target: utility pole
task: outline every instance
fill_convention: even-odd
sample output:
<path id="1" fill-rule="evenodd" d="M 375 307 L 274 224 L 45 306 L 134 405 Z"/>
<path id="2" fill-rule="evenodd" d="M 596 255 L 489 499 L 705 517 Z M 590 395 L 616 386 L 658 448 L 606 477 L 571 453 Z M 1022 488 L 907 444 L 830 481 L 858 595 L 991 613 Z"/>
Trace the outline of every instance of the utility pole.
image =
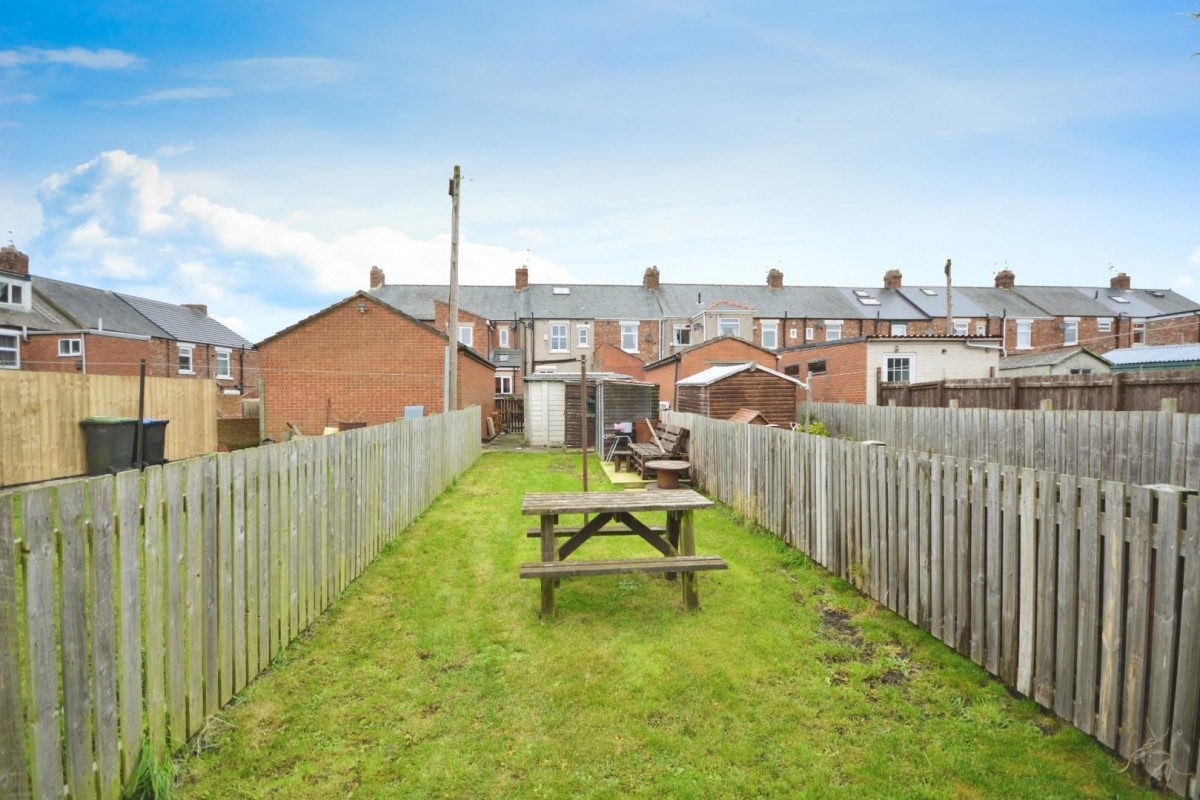
<path id="1" fill-rule="evenodd" d="M 449 191 L 452 201 L 451 258 L 450 269 L 449 310 L 448 331 L 448 351 L 445 412 L 457 410 L 458 336 L 458 265 L 459 243 L 459 218 L 461 174 L 459 165 L 455 165 L 453 175 L 450 181 Z"/>
<path id="2" fill-rule="evenodd" d="M 954 330 L 952 311 L 952 291 L 951 268 L 951 259 L 947 259 L 945 267 L 946 287 L 946 335 L 952 335 Z"/>

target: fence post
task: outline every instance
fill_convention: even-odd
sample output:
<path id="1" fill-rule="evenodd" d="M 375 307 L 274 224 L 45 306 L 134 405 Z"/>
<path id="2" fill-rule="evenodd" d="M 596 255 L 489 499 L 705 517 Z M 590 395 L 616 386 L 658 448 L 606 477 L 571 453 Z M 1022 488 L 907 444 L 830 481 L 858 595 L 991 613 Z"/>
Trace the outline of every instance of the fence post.
<path id="1" fill-rule="evenodd" d="M 1040 401 L 1039 406 L 1040 410 L 1045 411 L 1053 411 L 1053 400 L 1049 398 L 1044 398 Z"/>
<path id="2" fill-rule="evenodd" d="M 1116 411 L 1123 410 L 1123 373 L 1119 372 L 1111 372 L 1112 378 L 1111 410 Z"/>
<path id="3" fill-rule="evenodd" d="M 1178 398 L 1174 397 L 1165 397 L 1160 399 L 1160 411 L 1167 413 L 1177 413 L 1178 409 Z"/>

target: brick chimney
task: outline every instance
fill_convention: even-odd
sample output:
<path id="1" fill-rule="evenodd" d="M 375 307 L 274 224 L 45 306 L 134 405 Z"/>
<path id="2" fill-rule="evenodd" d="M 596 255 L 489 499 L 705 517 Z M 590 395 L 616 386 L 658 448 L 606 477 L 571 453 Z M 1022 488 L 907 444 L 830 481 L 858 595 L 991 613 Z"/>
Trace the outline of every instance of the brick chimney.
<path id="1" fill-rule="evenodd" d="M 896 269 L 890 269 L 885 272 L 883 279 L 883 288 L 895 290 L 902 288 L 902 273 Z"/>
<path id="2" fill-rule="evenodd" d="M 780 270 L 773 268 L 768 272 L 767 279 L 767 284 L 769 288 L 776 289 L 782 289 L 784 275 Z"/>
<path id="3" fill-rule="evenodd" d="M 183 308 L 188 308 L 199 313 L 204 316 L 208 316 L 207 305 L 205 304 L 181 304 Z"/>
<path id="4" fill-rule="evenodd" d="M 515 288 L 518 290 L 526 289 L 529 285 L 528 274 L 528 267 L 524 265 L 515 269 Z"/>
<path id="5" fill-rule="evenodd" d="M 1131 287 L 1131 278 L 1124 272 L 1120 272 L 1110 280 L 1110 287 L 1117 290 L 1130 291 Z"/>
<path id="6" fill-rule="evenodd" d="M 29 257 L 22 252 L 16 249 L 15 245 L 10 244 L 0 248 L 0 271 L 6 271 L 12 273 L 27 275 L 29 271 Z"/>
<path id="7" fill-rule="evenodd" d="M 995 287 L 1003 289 L 1013 289 L 1015 284 L 1015 275 L 1011 270 L 1005 269 L 998 272 L 995 276 Z"/>
<path id="8" fill-rule="evenodd" d="M 644 273 L 643 282 L 644 289 L 657 290 L 660 284 L 659 277 L 659 269 L 655 266 L 646 269 Z"/>
<path id="9" fill-rule="evenodd" d="M 382 287 L 385 283 L 385 273 L 379 266 L 372 266 L 370 272 L 369 288 L 373 290 Z"/>

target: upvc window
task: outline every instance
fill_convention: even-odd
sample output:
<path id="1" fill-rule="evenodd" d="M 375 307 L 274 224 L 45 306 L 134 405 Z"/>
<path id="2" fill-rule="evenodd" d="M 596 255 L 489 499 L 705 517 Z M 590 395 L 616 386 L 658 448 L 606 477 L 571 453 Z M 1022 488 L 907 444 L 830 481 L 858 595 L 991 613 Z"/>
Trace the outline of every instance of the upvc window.
<path id="1" fill-rule="evenodd" d="M 890 382 L 897 382 L 906 383 L 912 381 L 914 356 L 909 354 L 886 355 L 885 364 L 885 381 Z"/>
<path id="2" fill-rule="evenodd" d="M 975 328 L 975 334 L 978 336 L 985 336 L 987 332 L 987 324 L 984 322 L 977 322 Z"/>
<path id="3" fill-rule="evenodd" d="M 458 325 L 458 342 L 468 347 L 473 347 L 473 325 Z"/>
<path id="4" fill-rule="evenodd" d="M 1101 317 L 1096 319 L 1097 332 L 1106 333 L 1111 332 L 1112 328 L 1112 318 Z"/>
<path id="5" fill-rule="evenodd" d="M 506 371 L 504 372 L 497 372 L 495 376 L 495 393 L 498 395 L 511 395 L 513 392 L 513 376 L 511 372 Z"/>
<path id="6" fill-rule="evenodd" d="M 763 321 L 761 324 L 761 346 L 767 349 L 778 349 L 778 329 L 779 323 L 776 321 Z"/>
<path id="7" fill-rule="evenodd" d="M 953 319 L 953 335 L 960 336 L 965 336 L 969 335 L 969 319 Z"/>
<path id="8" fill-rule="evenodd" d="M 26 299 L 25 283 L 21 282 L 5 280 L 0 280 L 0 305 L 9 305 L 27 308 Z"/>
<path id="9" fill-rule="evenodd" d="M 590 347 L 590 333 L 589 328 L 585 325 L 577 326 L 577 347 L 584 348 Z"/>
<path id="10" fill-rule="evenodd" d="M 1132 340 L 1133 344 L 1138 345 L 1145 344 L 1145 321 L 1134 321 L 1132 324 Z"/>
<path id="11" fill-rule="evenodd" d="M 81 339 L 77 338 L 58 339 L 58 355 L 62 357 L 77 356 L 81 355 L 82 349 L 82 344 Z"/>
<path id="12" fill-rule="evenodd" d="M 827 320 L 825 324 L 826 333 L 825 338 L 826 341 L 834 341 L 842 339 L 842 320 Z"/>
<path id="13" fill-rule="evenodd" d="M 898 323 L 894 322 L 890 324 L 890 336 L 907 336 L 907 323 Z"/>
<path id="14" fill-rule="evenodd" d="M 1063 329 L 1064 340 L 1063 343 L 1066 346 L 1078 344 L 1078 330 L 1079 322 L 1078 318 L 1064 318 Z"/>
<path id="15" fill-rule="evenodd" d="M 718 336 L 738 336 L 740 333 L 740 324 L 738 318 L 718 318 Z"/>
<path id="16" fill-rule="evenodd" d="M 509 336 L 510 330 L 506 327 L 502 327 L 498 329 L 499 341 L 499 346 L 503 348 L 509 348 Z"/>
<path id="17" fill-rule="evenodd" d="M 552 323 L 550 327 L 550 352 L 568 352 L 567 337 L 568 325 L 563 321 L 562 323 Z"/>
<path id="18" fill-rule="evenodd" d="M 228 379 L 232 378 L 231 363 L 231 350 L 218 347 L 215 354 L 216 362 L 216 378 Z"/>
<path id="19" fill-rule="evenodd" d="M 638 322 L 621 322 L 621 349 L 627 352 L 635 353 L 638 352 Z"/>
<path id="20" fill-rule="evenodd" d="M 194 374 L 194 345 L 188 344 L 178 344 L 179 360 L 179 374 Z"/>
<path id="21" fill-rule="evenodd" d="M 1016 349 L 1031 349 L 1031 334 L 1032 320 L 1017 320 L 1016 325 Z"/>
<path id="22" fill-rule="evenodd" d="M 689 345 L 692 328 L 691 324 L 687 323 L 674 323 L 672 333 L 672 343 L 676 345 Z"/>
<path id="23" fill-rule="evenodd" d="M 0 368 L 13 369 L 18 369 L 20 366 L 19 349 L 19 334 L 13 331 L 0 330 Z"/>

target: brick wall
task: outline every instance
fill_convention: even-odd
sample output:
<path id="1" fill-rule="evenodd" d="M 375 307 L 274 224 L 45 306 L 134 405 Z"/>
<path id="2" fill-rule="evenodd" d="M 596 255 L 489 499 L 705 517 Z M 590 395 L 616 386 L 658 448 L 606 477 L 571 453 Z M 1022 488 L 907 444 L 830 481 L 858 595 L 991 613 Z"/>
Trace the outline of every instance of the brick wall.
<path id="1" fill-rule="evenodd" d="M 294 423 L 304 434 L 317 434 L 341 420 L 380 424 L 402 416 L 406 405 L 424 405 L 426 415 L 444 410 L 443 375 L 445 339 L 428 327 L 370 300 L 364 303 L 365 312 L 358 311 L 359 297 L 354 295 L 302 325 L 261 344 L 259 354 L 266 387 L 265 407 L 267 436 L 279 440 L 288 422 Z M 495 372 L 460 352 L 460 402 L 481 404 L 485 417 L 491 408 Z"/>
<path id="2" fill-rule="evenodd" d="M 807 348 L 781 353 L 780 370 L 790 374 L 786 368 L 798 365 L 799 371 L 794 376 L 810 384 L 813 402 L 842 402 L 865 404 L 867 400 L 867 382 L 874 377 L 867 375 L 867 344 L 862 341 Z M 822 360 L 826 362 L 825 374 L 809 375 L 808 362 Z"/>
<path id="3" fill-rule="evenodd" d="M 1200 344 L 1200 315 L 1191 315 L 1172 318 L 1146 321 L 1146 345 Z"/>
<path id="4" fill-rule="evenodd" d="M 636 355 L 637 359 L 643 363 L 657 359 L 659 355 L 659 343 L 660 323 L 656 320 L 641 320 L 638 326 L 638 351 Z M 596 320 L 594 324 L 594 348 L 606 344 L 621 350 L 621 321 L 613 320 Z"/>
<path id="5" fill-rule="evenodd" d="M 490 332 L 487 319 L 464 309 L 460 308 L 458 313 L 459 325 L 465 325 L 470 324 L 472 328 L 472 349 L 487 359 L 493 342 L 488 341 Z M 449 314 L 449 304 L 440 300 L 434 300 L 435 314 L 434 327 L 441 331 L 446 332 L 448 328 Z M 455 334 L 457 339 L 457 328 Z"/>
<path id="6" fill-rule="evenodd" d="M 611 372 L 628 375 L 635 380 L 645 380 L 644 364 L 636 355 L 623 351 L 617 346 L 606 343 L 595 348 L 594 360 L 592 364 L 592 370 L 599 372 Z"/>

